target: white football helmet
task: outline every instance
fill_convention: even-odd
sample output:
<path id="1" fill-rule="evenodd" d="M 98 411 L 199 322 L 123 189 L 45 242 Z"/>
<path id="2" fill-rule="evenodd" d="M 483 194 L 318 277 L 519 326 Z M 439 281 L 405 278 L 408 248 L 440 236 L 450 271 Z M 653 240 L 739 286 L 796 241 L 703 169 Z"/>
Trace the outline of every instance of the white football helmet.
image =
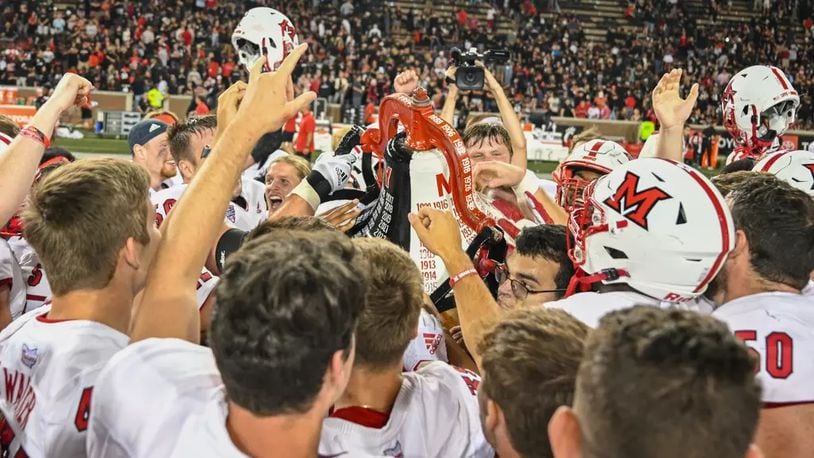
<path id="1" fill-rule="evenodd" d="M 258 58 L 265 56 L 267 62 L 265 71 L 276 70 L 285 58 L 299 43 L 299 37 L 296 29 L 288 17 L 274 9 L 266 7 L 257 7 L 247 11 L 232 33 L 232 43 L 239 57 L 239 61 L 248 71 Z"/>
<path id="2" fill-rule="evenodd" d="M 781 69 L 773 66 L 757 65 L 746 68 L 733 76 L 721 97 L 721 103 L 724 125 L 738 146 L 745 148 L 751 155 L 760 156 L 770 147 L 776 138 L 784 133 L 795 120 L 797 111 L 800 105 L 800 97 Z"/>
<path id="3" fill-rule="evenodd" d="M 626 284 L 641 293 L 661 301 L 679 302 L 691 299 L 702 294 L 723 265 L 735 242 L 733 222 L 727 205 L 722 196 L 707 178 L 689 166 L 665 159 L 645 158 L 630 161 L 590 184 L 584 191 L 584 207 L 572 213 L 569 228 L 574 235 L 574 245 L 569 254 L 580 272 L 577 277 L 583 283 Z"/>
<path id="4" fill-rule="evenodd" d="M 559 164 L 552 174 L 552 178 L 557 184 L 557 190 L 556 199 L 559 205 L 569 212 L 581 205 L 583 189 L 592 181 L 577 176 L 578 171 L 585 170 L 604 175 L 630 160 L 630 156 L 622 145 L 612 141 L 597 139 L 581 144 L 573 149 L 570 155 Z"/>
<path id="5" fill-rule="evenodd" d="M 780 152 L 768 155 L 758 162 L 753 169 L 755 171 L 772 174 L 776 176 L 780 179 L 787 182 L 794 187 L 804 191 L 814 199 L 814 152 L 802 150 Z"/>

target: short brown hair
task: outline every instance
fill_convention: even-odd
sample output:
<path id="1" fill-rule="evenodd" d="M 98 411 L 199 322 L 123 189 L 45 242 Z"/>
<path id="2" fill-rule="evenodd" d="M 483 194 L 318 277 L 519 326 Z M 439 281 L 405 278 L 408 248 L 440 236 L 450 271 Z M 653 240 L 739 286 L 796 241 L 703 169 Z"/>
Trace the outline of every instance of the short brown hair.
<path id="1" fill-rule="evenodd" d="M 20 129 L 17 123 L 11 118 L 7 116 L 0 114 L 0 133 L 1 133 L 13 138 L 19 133 Z"/>
<path id="2" fill-rule="evenodd" d="M 334 227 L 324 219 L 313 216 L 288 216 L 273 220 L 266 220 L 259 225 L 247 234 L 246 239 L 247 242 L 258 237 L 280 230 L 289 230 L 301 232 L 312 232 L 321 230 L 336 231 Z"/>
<path id="3" fill-rule="evenodd" d="M 653 457 L 744 458 L 754 435 L 761 406 L 760 386 L 754 375 L 754 363 L 745 347 L 729 330 L 725 324 L 712 317 L 684 310 L 639 306 L 606 314 L 587 340 L 584 357 L 578 373 L 574 405 L 582 433 L 583 457 L 624 458 Z"/>
<path id="4" fill-rule="evenodd" d="M 288 155 L 286 156 L 282 156 L 274 160 L 270 165 L 277 163 L 282 163 L 290 165 L 296 169 L 298 177 L 302 180 L 306 178 L 311 172 L 311 167 L 307 160 L 301 157 L 292 155 Z"/>
<path id="5" fill-rule="evenodd" d="M 59 167 L 34 188 L 23 215 L 25 237 L 39 255 L 54 295 L 59 296 L 78 289 L 100 289 L 108 285 L 116 269 L 119 251 L 131 237 L 143 245 L 149 243 L 150 237 L 146 223 L 154 217 L 148 198 L 149 176 L 143 168 L 128 161 L 110 158 L 81 160 Z"/>
<path id="6" fill-rule="evenodd" d="M 384 239 L 372 238 L 357 238 L 352 240 L 363 259 L 372 267 L 368 270 L 366 304 L 361 314 L 356 333 L 357 337 L 356 364 L 376 369 L 384 369 L 401 360 L 407 347 L 417 331 L 419 313 L 423 303 L 423 293 L 421 275 L 416 265 L 407 253 L 396 245 Z"/>
<path id="7" fill-rule="evenodd" d="M 727 197 L 732 191 L 739 187 L 745 182 L 751 178 L 759 175 L 759 172 L 743 170 L 719 175 L 712 178 L 711 180 L 723 197 Z"/>
<path id="8" fill-rule="evenodd" d="M 481 388 L 489 399 L 494 400 L 504 413 L 513 448 L 523 456 L 552 457 L 552 453 L 547 433 L 547 423 L 558 407 L 572 404 L 577 371 L 582 357 L 584 342 L 590 329 L 571 315 L 561 310 L 537 308 L 517 310 L 496 325 L 478 345 L 481 356 L 482 379 Z"/>
<path id="9" fill-rule="evenodd" d="M 479 147 L 484 141 L 489 140 L 495 143 L 499 143 L 505 146 L 508 150 L 510 158 L 514 155 L 511 142 L 508 131 L 504 126 L 492 123 L 477 123 L 466 128 L 463 134 L 462 139 L 465 145 L 469 147 L 477 143 Z"/>
<path id="10" fill-rule="evenodd" d="M 193 135 L 199 135 L 208 130 L 217 130 L 217 118 L 213 115 L 197 117 L 191 118 L 184 122 L 180 122 L 171 126 L 168 131 L 168 136 L 170 152 L 176 163 L 185 160 L 196 164 L 195 155 L 190 149 L 190 141 Z"/>

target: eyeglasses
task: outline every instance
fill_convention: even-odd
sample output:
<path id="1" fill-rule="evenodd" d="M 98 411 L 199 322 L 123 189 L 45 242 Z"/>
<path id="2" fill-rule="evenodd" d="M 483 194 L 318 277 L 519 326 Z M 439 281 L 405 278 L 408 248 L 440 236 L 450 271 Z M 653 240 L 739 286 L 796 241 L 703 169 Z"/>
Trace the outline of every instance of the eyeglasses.
<path id="1" fill-rule="evenodd" d="M 208 145 L 207 145 L 202 148 L 201 157 L 201 159 L 205 159 L 206 158 L 210 155 L 211 151 L 211 147 Z"/>
<path id="2" fill-rule="evenodd" d="M 511 282 L 511 287 L 513 295 L 518 299 L 523 300 L 530 294 L 555 293 L 564 293 L 566 289 L 540 290 L 532 290 L 522 281 L 512 278 L 507 268 L 506 264 L 498 264 L 495 269 L 495 278 L 501 286 L 507 280 Z"/>

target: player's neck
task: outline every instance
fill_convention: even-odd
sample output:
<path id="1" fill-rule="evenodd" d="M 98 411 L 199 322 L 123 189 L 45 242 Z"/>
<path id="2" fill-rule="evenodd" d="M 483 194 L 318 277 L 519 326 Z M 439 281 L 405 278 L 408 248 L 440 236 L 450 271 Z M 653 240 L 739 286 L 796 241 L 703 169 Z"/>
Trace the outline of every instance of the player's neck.
<path id="1" fill-rule="evenodd" d="M 748 275 L 743 278 L 738 278 L 734 276 L 728 277 L 726 291 L 724 297 L 724 304 L 740 298 L 757 294 L 771 292 L 784 292 L 800 294 L 800 290 L 785 284 L 766 280 L 760 277 L 755 273 L 750 271 Z"/>
<path id="2" fill-rule="evenodd" d="M 362 406 L 379 412 L 386 413 L 390 412 L 402 385 L 402 369 L 401 360 L 392 367 L 384 370 L 373 371 L 360 366 L 354 366 L 348 385 L 339 400 L 333 405 L 336 409 L 353 406 Z"/>
<path id="3" fill-rule="evenodd" d="M 227 431 L 234 446 L 247 455 L 255 457 L 290 456 L 317 456 L 321 426 L 325 413 L 314 408 L 303 414 L 282 415 L 265 417 L 256 416 L 251 412 L 229 401 L 229 412 L 226 422 Z"/>
<path id="4" fill-rule="evenodd" d="M 52 299 L 51 309 L 48 314 L 48 318 L 54 320 L 86 320 L 101 323 L 128 335 L 133 301 L 133 296 L 128 289 L 112 286 L 101 289 L 94 290 L 86 289 L 72 291 L 64 295 L 56 296 Z"/>

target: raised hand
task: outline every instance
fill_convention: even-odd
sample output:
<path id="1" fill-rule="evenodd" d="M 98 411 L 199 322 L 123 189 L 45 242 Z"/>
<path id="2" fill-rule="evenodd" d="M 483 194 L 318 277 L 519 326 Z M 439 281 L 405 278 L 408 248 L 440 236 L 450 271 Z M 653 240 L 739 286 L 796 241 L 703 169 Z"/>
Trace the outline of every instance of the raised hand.
<path id="1" fill-rule="evenodd" d="M 416 213 L 409 213 L 408 218 L 411 225 L 417 233 L 419 239 L 428 250 L 437 255 L 446 263 L 450 258 L 463 252 L 459 223 L 451 213 L 432 209 L 424 207 Z"/>
<path id="2" fill-rule="evenodd" d="M 53 93 L 47 102 L 48 107 L 52 106 L 60 112 L 64 111 L 75 105 L 81 105 L 89 102 L 89 95 L 93 87 L 90 81 L 74 73 L 65 73 L 60 80 Z"/>
<path id="3" fill-rule="evenodd" d="M 676 127 L 681 127 L 689 117 L 697 100 L 699 89 L 699 84 L 694 84 L 686 98 L 682 99 L 679 93 L 683 71 L 680 69 L 675 69 L 668 73 L 664 74 L 652 93 L 652 99 L 653 107 L 662 129 L 670 129 Z"/>
<path id="4" fill-rule="evenodd" d="M 398 74 L 394 81 L 394 88 L 396 93 L 409 94 L 418 87 L 418 76 L 416 72 L 412 70 L 407 70 Z"/>
<path id="5" fill-rule="evenodd" d="M 289 82 L 293 71 L 297 63 L 309 47 L 306 42 L 295 48 L 285 59 L 277 71 L 273 72 L 263 72 L 264 59 L 259 59 L 255 62 L 250 71 L 249 82 L 242 102 L 234 119 L 244 128 L 255 133 L 273 132 L 279 130 L 287 120 L 296 115 L 300 110 L 313 102 L 317 95 L 312 91 L 307 91 L 289 102 L 290 91 Z"/>
<path id="6" fill-rule="evenodd" d="M 218 127 L 218 134 L 221 134 L 234 118 L 245 95 L 248 85 L 242 81 L 238 81 L 232 85 L 218 97 L 217 115 Z"/>

